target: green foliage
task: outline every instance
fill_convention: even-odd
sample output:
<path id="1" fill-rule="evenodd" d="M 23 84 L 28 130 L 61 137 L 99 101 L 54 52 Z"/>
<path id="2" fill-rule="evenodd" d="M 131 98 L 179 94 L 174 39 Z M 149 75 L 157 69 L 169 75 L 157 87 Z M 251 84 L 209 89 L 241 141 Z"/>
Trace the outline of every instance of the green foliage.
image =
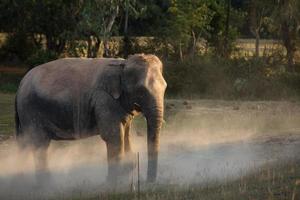
<path id="1" fill-rule="evenodd" d="M 32 68 L 39 65 L 44 63 L 49 62 L 58 58 L 58 56 L 56 52 L 48 50 L 44 50 L 42 49 L 38 51 L 37 51 L 33 54 L 26 60 L 26 64 Z"/>
<path id="2" fill-rule="evenodd" d="M 7 82 L 9 83 L 0 84 L 0 91 L 6 93 L 14 93 L 16 92 L 18 88 L 18 84 L 12 83 L 11 83 Z"/>
<path id="3" fill-rule="evenodd" d="M 96 57 L 100 46 L 101 41 L 104 41 L 104 47 L 105 51 L 104 52 L 105 56 L 110 56 L 107 47 L 107 43 L 106 43 L 108 39 L 111 35 L 113 31 L 114 26 L 117 16 L 118 18 L 120 6 L 123 2 L 119 0 L 87 0 L 83 2 L 81 7 L 79 23 L 76 30 L 79 38 L 86 40 L 88 43 L 88 57 Z"/>
<path id="4" fill-rule="evenodd" d="M 208 7 L 206 0 L 196 1 L 191 0 L 187 1 L 181 0 L 173 0 L 168 10 L 167 28 L 163 30 L 165 37 L 170 44 L 175 48 L 173 49 L 179 49 L 176 51 L 179 55 L 182 60 L 185 53 L 194 56 L 196 52 L 196 43 L 202 38 L 206 38 L 207 33 L 210 28 L 209 24 L 214 14 Z"/>
<path id="5" fill-rule="evenodd" d="M 64 51 L 65 55 L 65 56 L 70 57 L 85 57 L 86 55 L 87 44 L 83 41 L 79 41 L 73 40 L 67 43 L 67 47 L 65 53 Z"/>
<path id="6" fill-rule="evenodd" d="M 205 0 L 199 1 L 195 1 L 191 0 L 187 1 L 179 0 L 174 0 L 171 5 L 169 9 L 170 17 L 170 26 L 174 35 L 177 35 L 177 39 L 181 39 L 184 41 L 191 36 L 192 32 L 198 36 L 203 36 L 205 35 L 212 17 L 214 14 L 208 7 L 205 3 Z"/>
<path id="7" fill-rule="evenodd" d="M 60 0 L 56 1 L 51 0 L 47 1 L 20 0 L 16 0 L 12 5 L 9 0 L 4 0 L 7 5 L 0 8 L 7 16 L 13 16 L 14 20 L 9 22 L 9 18 L 2 18 L 5 24 L 10 23 L 10 26 L 5 27 L 4 31 L 9 32 L 22 32 L 35 39 L 35 34 L 43 34 L 46 38 L 46 45 L 49 50 L 56 51 L 59 53 L 63 51 L 65 43 L 70 33 L 74 31 L 77 23 L 78 11 L 79 5 L 79 1 Z M 10 8 L 6 10 L 8 6 Z"/>
<path id="8" fill-rule="evenodd" d="M 7 136 L 11 136 L 13 135 L 15 130 L 14 117 L 14 94 L 10 94 L 1 92 L 0 95 L 0 106 L 1 110 L 0 115 L 0 134 L 2 137 L 6 135 Z"/>
<path id="9" fill-rule="evenodd" d="M 14 34 L 10 34 L 5 41 L 5 43 L 1 46 L 0 51 L 0 56 L 1 60 L 6 61 L 16 61 L 14 60 L 22 61 L 26 60 L 35 50 L 36 48 L 34 44 L 31 40 L 29 40 L 27 35 L 24 33 L 17 32 L 19 33 Z"/>
<path id="10" fill-rule="evenodd" d="M 299 78 L 294 60 L 294 55 L 299 46 L 299 17 L 300 3 L 296 0 L 277 1 L 267 0 L 258 1 L 253 0 L 238 4 L 243 1 L 215 0 L 162 0 L 158 1 L 130 0 L 88 0 L 84 1 L 58 0 L 37 1 L 33 0 L 2 0 L 0 7 L 0 31 L 7 33 L 8 37 L 0 50 L 0 60 L 19 61 L 32 67 L 47 62 L 62 56 L 83 57 L 81 56 L 97 57 L 100 53 L 107 57 L 125 56 L 129 53 L 154 53 L 166 61 L 166 73 L 169 95 L 201 96 L 227 98 L 264 98 L 278 95 L 283 96 L 289 93 L 299 93 Z M 233 59 L 236 38 L 247 29 L 249 32 L 249 26 L 255 31 L 265 37 L 275 36 L 281 38 L 287 51 L 282 51 L 272 56 L 246 59 L 242 56 Z M 110 36 L 125 36 L 122 44 L 120 38 L 116 43 Z M 286 63 L 293 66 L 289 72 L 285 69 Z M 282 57 L 287 57 L 284 63 Z"/>
<path id="11" fill-rule="evenodd" d="M 167 96 L 188 97 L 192 98 L 199 97 L 228 99 L 280 99 L 299 96 L 300 94 L 300 75 L 283 71 L 282 72 L 281 63 L 270 62 L 270 59 L 266 58 L 254 59 L 227 59 L 219 57 L 202 56 L 192 60 L 175 63 L 173 62 L 169 62 L 165 63 L 165 76 L 168 83 Z"/>
<path id="12" fill-rule="evenodd" d="M 282 82 L 284 82 L 287 86 L 287 87 L 292 89 L 296 94 L 300 94 L 300 73 L 292 73 L 288 72 L 283 74 L 282 74 L 281 78 L 280 76 Z"/>
<path id="13" fill-rule="evenodd" d="M 20 81 L 22 78 L 23 74 L 19 74 L 11 73 L 0 72 L 0 91 L 3 92 L 8 93 L 12 93 L 16 92 Z"/>
<path id="14" fill-rule="evenodd" d="M 294 60 L 296 49 L 297 51 L 297 40 L 299 40 L 300 14 L 300 2 L 297 0 L 278 0 L 275 5 L 274 8 L 272 15 L 272 19 L 274 28 L 274 32 L 277 32 L 278 35 L 281 39 L 286 49 L 286 54 L 287 66 L 288 64 L 287 70 L 294 72 L 295 70 L 295 60 Z"/>
<path id="15" fill-rule="evenodd" d="M 215 54 L 219 56 L 224 55 L 227 50 L 226 54 L 230 55 L 230 54 L 234 49 L 234 43 L 236 39 L 239 35 L 239 33 L 243 26 L 246 18 L 246 12 L 240 9 L 236 9 L 231 7 L 230 11 L 229 22 L 228 32 L 226 32 L 226 1 L 222 0 L 223 1 L 212 1 L 209 5 L 211 12 L 215 13 L 209 25 L 211 27 L 208 31 L 207 43 L 212 49 Z"/>

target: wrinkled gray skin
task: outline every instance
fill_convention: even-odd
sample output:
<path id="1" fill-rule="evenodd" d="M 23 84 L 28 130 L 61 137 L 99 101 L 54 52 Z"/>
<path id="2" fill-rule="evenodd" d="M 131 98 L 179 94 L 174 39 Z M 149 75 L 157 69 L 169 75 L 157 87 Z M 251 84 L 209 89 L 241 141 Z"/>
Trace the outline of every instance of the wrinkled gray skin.
<path id="1" fill-rule="evenodd" d="M 108 180 L 113 181 L 120 175 L 122 166 L 121 162 L 122 158 L 131 152 L 129 132 L 133 117 L 142 112 L 147 121 L 148 169 L 147 180 L 151 182 L 155 181 L 157 174 L 157 166 L 159 142 L 159 135 L 163 118 L 164 95 L 166 87 L 166 83 L 162 75 L 162 64 L 156 56 L 152 55 L 137 54 L 132 56 L 127 60 L 119 59 L 91 59 L 69 58 L 56 60 L 36 67 L 27 73 L 21 82 L 16 97 L 16 138 L 21 149 L 28 148 L 33 150 L 37 171 L 47 170 L 47 149 L 51 140 L 73 140 L 96 135 L 100 135 L 106 143 L 108 164 Z"/>

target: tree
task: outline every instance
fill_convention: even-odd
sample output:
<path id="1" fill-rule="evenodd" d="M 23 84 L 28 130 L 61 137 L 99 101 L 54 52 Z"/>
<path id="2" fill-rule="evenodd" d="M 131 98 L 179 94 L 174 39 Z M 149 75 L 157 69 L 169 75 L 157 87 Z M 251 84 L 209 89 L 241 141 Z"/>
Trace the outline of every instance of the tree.
<path id="1" fill-rule="evenodd" d="M 209 8 L 214 14 L 210 22 L 207 36 L 206 41 L 207 39 L 208 44 L 213 50 L 216 55 L 219 55 L 224 57 L 228 57 L 231 53 L 234 47 L 233 43 L 236 39 L 239 34 L 239 30 L 240 30 L 245 20 L 245 12 L 239 9 L 235 8 L 230 4 L 231 2 L 227 0 L 221 0 L 219 1 L 213 1 L 209 4 Z"/>
<path id="2" fill-rule="evenodd" d="M 264 26 L 265 25 L 270 21 L 269 19 L 271 15 L 274 8 L 273 1 L 274 0 L 250 0 L 248 5 L 249 7 L 248 9 L 249 17 L 250 31 L 255 38 L 256 42 L 255 43 L 255 56 L 258 57 L 259 55 L 259 50 L 260 36 Z"/>
<path id="3" fill-rule="evenodd" d="M 110 57 L 110 54 L 108 44 L 108 40 L 112 32 L 115 21 L 119 14 L 119 10 L 120 6 L 123 1 L 119 0 L 87 0 L 83 2 L 80 20 L 77 31 L 79 35 L 79 37 L 83 37 L 83 39 L 87 40 L 88 44 L 88 50 L 87 57 L 96 57 L 100 46 L 101 42 L 103 42 L 104 50 L 104 57 Z"/>
<path id="4" fill-rule="evenodd" d="M 222 56 L 227 57 L 229 56 L 229 49 L 228 45 L 229 41 L 228 42 L 229 38 L 228 39 L 229 35 L 229 31 L 230 21 L 231 5 L 231 0 L 227 0 L 226 3 L 226 15 L 225 26 L 225 30 L 224 47 L 224 51 L 222 52 Z"/>
<path id="5" fill-rule="evenodd" d="M 144 4 L 140 4 L 141 5 L 137 6 L 138 2 L 135 0 L 125 0 L 125 1 L 122 8 L 123 12 L 124 21 L 123 40 L 124 45 L 123 46 L 123 50 L 124 58 L 127 58 L 129 54 L 131 51 L 131 46 L 132 48 L 130 37 L 128 32 L 129 18 L 133 19 L 131 20 L 136 20 L 143 12 L 143 10 L 145 6 Z M 142 8 L 136 8 L 142 5 L 144 7 Z M 139 9 L 141 10 L 138 10 Z"/>
<path id="6" fill-rule="evenodd" d="M 170 16 L 168 26 L 169 24 L 169 30 L 167 34 L 174 38 L 172 40 L 178 44 L 179 54 L 180 59 L 182 60 L 184 55 L 183 48 L 186 48 L 186 53 L 193 58 L 196 52 L 196 47 L 197 43 L 201 37 L 206 38 L 206 35 L 209 28 L 209 25 L 214 14 L 208 7 L 207 1 L 203 0 L 173 0 L 171 5 L 169 9 Z"/>
<path id="7" fill-rule="evenodd" d="M 66 42 L 71 34 L 75 31 L 79 8 L 79 0 L 49 0 L 45 1 L 25 0 L 3 0 L 0 4 L 0 13 L 1 11 L 0 20 L 1 25 L 0 27 L 1 31 L 8 33 L 9 36 L 6 44 L 14 55 L 11 57 L 16 57 L 23 61 L 27 59 L 38 51 L 43 51 L 47 53 L 58 55 L 64 51 Z"/>
<path id="8" fill-rule="evenodd" d="M 36 42 L 41 42 L 39 35 L 44 35 L 46 39 L 46 46 L 48 50 L 53 51 L 60 55 L 65 48 L 66 42 L 70 36 L 75 30 L 80 10 L 79 4 L 79 0 L 75 1 L 69 0 L 56 0 L 40 1 L 26 0 L 32 4 L 27 6 L 27 9 L 29 9 L 30 17 L 27 23 L 27 31 Z"/>
<path id="9" fill-rule="evenodd" d="M 278 0 L 276 10 L 275 8 L 274 17 L 274 21 L 279 23 L 279 30 L 281 38 L 286 49 L 286 57 L 288 65 L 288 70 L 291 71 L 295 71 L 295 65 L 294 56 L 296 49 L 296 41 L 299 33 L 300 21 L 300 2 L 297 0 Z"/>

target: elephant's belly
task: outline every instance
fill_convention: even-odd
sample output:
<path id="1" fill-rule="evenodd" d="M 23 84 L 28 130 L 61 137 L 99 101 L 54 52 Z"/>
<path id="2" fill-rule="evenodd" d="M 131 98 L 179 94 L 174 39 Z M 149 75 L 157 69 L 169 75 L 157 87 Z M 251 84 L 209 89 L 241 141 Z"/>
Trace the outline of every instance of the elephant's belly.
<path id="1" fill-rule="evenodd" d="M 26 109 L 26 114 L 27 118 L 31 118 L 35 120 L 26 120 L 32 123 L 37 124 L 39 128 L 40 128 L 47 132 L 52 139 L 57 140 L 71 140 L 83 138 L 95 135 L 97 133 L 96 128 L 96 123 L 93 117 L 88 108 L 83 104 L 79 105 L 75 103 L 73 99 L 67 98 L 63 101 L 61 101 L 51 98 L 45 98 L 33 93 L 24 106 Z"/>
<path id="2" fill-rule="evenodd" d="M 98 135 L 98 131 L 96 130 L 82 130 L 81 132 L 77 133 L 73 132 L 61 131 L 56 131 L 51 134 L 51 139 L 56 140 L 72 140 L 83 139 L 88 137 L 92 137 L 93 136 Z"/>
<path id="3" fill-rule="evenodd" d="M 72 119 L 74 118 L 69 118 L 68 119 L 69 115 L 65 115 L 65 120 L 63 116 L 62 115 L 61 120 L 51 119 L 47 119 L 47 117 L 45 117 L 46 120 L 45 127 L 50 127 L 50 129 L 48 129 L 48 133 L 50 134 L 52 139 L 57 140 L 72 140 L 90 137 L 98 134 L 98 131 L 96 127 L 96 124 L 92 122 L 90 116 L 86 116 L 84 121 L 79 121 Z"/>

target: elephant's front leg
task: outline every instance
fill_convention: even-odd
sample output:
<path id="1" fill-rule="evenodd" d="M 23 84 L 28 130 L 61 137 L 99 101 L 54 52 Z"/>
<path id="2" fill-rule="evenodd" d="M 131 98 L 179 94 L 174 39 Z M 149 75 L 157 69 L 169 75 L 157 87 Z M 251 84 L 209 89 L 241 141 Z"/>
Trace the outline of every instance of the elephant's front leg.
<path id="1" fill-rule="evenodd" d="M 130 135 L 131 121 L 130 121 L 126 123 L 125 126 L 125 133 L 124 137 L 125 149 L 125 153 L 128 154 L 132 154 L 132 150 L 131 146 Z"/>
<path id="2" fill-rule="evenodd" d="M 125 124 L 124 141 L 124 147 L 126 160 L 125 165 L 125 169 L 128 174 L 130 174 L 135 167 L 135 159 L 136 159 L 135 155 L 132 151 L 131 144 L 131 137 L 130 135 L 131 121 L 129 121 Z"/>
<path id="3" fill-rule="evenodd" d="M 107 136 L 105 140 L 107 148 L 108 171 L 107 181 L 112 182 L 112 183 L 117 181 L 117 180 L 120 176 L 122 172 L 122 169 L 121 162 L 123 158 L 124 150 L 124 127 L 120 122 L 120 124 L 114 127 L 110 132 L 111 133 L 107 133 Z"/>

